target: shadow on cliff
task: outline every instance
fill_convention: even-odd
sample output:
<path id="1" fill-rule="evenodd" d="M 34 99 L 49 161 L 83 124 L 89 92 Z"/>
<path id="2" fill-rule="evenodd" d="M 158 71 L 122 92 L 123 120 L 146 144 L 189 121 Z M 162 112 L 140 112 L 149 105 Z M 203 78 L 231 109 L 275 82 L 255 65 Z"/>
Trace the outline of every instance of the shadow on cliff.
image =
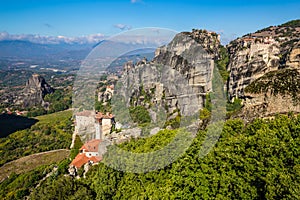
<path id="1" fill-rule="evenodd" d="M 21 116 L 12 115 L 6 114 L 1 114 L 0 117 L 0 138 L 2 138 L 6 137 L 11 134 L 15 132 L 15 131 L 22 130 L 29 128 L 37 122 L 39 121 L 37 119 L 33 119 Z"/>

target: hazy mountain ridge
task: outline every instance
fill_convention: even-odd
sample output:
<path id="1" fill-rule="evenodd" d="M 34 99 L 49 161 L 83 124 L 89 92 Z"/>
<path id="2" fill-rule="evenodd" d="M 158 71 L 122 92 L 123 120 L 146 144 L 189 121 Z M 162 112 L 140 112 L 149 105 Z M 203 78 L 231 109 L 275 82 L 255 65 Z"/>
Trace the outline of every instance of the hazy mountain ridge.
<path id="1" fill-rule="evenodd" d="M 17 40 L 5 40 L 0 42 L 0 59 L 7 58 L 23 59 L 42 60 L 55 60 L 72 59 L 81 60 L 85 58 L 92 49 L 92 45 L 88 44 L 69 44 L 65 43 L 55 44 L 44 44 L 34 43 L 29 41 Z"/>

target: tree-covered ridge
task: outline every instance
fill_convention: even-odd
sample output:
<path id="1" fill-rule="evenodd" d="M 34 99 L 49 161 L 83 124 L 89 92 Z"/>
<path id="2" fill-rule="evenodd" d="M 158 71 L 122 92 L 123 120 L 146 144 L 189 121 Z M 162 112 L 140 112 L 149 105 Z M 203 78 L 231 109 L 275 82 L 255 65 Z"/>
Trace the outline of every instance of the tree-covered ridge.
<path id="1" fill-rule="evenodd" d="M 0 166 L 8 162 L 19 158 L 25 156 L 40 152 L 52 150 L 57 149 L 64 149 L 69 147 L 71 142 L 72 130 L 72 123 L 73 123 L 71 119 L 72 115 L 72 111 L 64 111 L 48 115 L 40 116 L 35 119 L 40 121 L 33 125 L 31 128 L 16 132 L 12 134 L 5 138 L 0 138 L 0 158 L 1 156 Z"/>
<path id="2" fill-rule="evenodd" d="M 151 118 L 149 114 L 149 113 L 145 107 L 141 106 L 135 106 L 137 107 L 131 106 L 133 107 L 130 107 L 129 111 L 131 119 L 136 123 L 141 124 L 149 123 L 151 122 Z"/>
<path id="3" fill-rule="evenodd" d="M 300 20 L 299 19 L 297 20 L 293 20 L 285 23 L 279 26 L 282 27 L 294 27 L 292 28 L 300 27 Z"/>
<path id="4" fill-rule="evenodd" d="M 284 32 L 288 32 L 292 30 L 295 30 L 295 28 L 299 28 L 300 26 L 300 19 L 295 19 L 297 20 L 292 20 L 287 22 L 280 25 L 274 26 L 270 26 L 259 30 L 254 33 L 271 32 L 274 30 L 275 30 L 276 35 L 281 32 L 283 33 Z M 247 34 L 244 36 L 248 36 L 251 34 Z"/>
<path id="5" fill-rule="evenodd" d="M 212 199 L 300 199 L 300 149 L 298 148 L 300 143 L 300 117 L 291 117 L 283 116 L 276 116 L 274 120 L 267 120 L 257 119 L 252 124 L 245 126 L 241 120 L 228 120 L 225 124 L 222 134 L 215 148 L 205 157 L 201 159 L 198 155 L 206 132 L 200 132 L 187 152 L 179 160 L 160 170 L 143 174 L 139 174 L 127 173 L 116 171 L 101 164 L 88 173 L 88 178 L 83 181 L 95 191 L 97 195 L 96 199 Z M 144 141 L 142 142 L 136 142 L 126 145 L 126 148 L 138 152 L 143 152 L 142 148 L 149 149 L 150 144 L 155 145 L 151 148 L 156 148 L 155 144 Z M 166 134 L 162 131 L 156 136 L 158 140 L 163 141 L 167 139 L 170 135 Z"/>
<path id="6" fill-rule="evenodd" d="M 240 119 L 228 120 L 225 124 L 220 139 L 211 152 L 205 158 L 200 158 L 198 154 L 207 131 L 201 131 L 194 140 L 191 146 L 180 159 L 160 170 L 142 174 L 128 173 L 114 170 L 101 163 L 89 171 L 86 179 L 79 180 L 64 176 L 69 161 L 64 161 L 58 164 L 58 171 L 44 181 L 37 187 L 40 179 L 50 172 L 51 168 L 40 168 L 22 175 L 13 175 L 0 185 L 0 193 L 4 199 L 16 199 L 29 195 L 31 199 L 153 199 L 300 199 L 300 117 L 279 115 L 273 119 L 268 120 L 258 119 L 246 126 Z M 134 152 L 146 152 L 164 147 L 173 137 L 176 132 L 167 130 L 147 139 L 141 139 L 121 145 L 121 147 Z"/>

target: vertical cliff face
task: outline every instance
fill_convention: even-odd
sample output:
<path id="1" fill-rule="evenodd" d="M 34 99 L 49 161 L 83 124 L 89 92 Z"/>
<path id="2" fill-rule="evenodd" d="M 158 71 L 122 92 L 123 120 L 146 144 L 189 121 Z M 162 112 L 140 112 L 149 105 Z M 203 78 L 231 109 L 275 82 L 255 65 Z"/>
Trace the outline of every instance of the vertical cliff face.
<path id="1" fill-rule="evenodd" d="M 255 41 L 255 39 L 246 38 L 242 38 L 237 40 L 229 45 L 228 47 L 230 54 L 230 60 L 228 68 L 230 72 L 230 76 L 228 86 L 228 91 L 230 99 L 235 98 L 243 98 L 244 92 L 245 87 L 255 80 L 259 78 L 265 74 L 271 71 L 278 70 L 279 66 L 280 57 L 279 56 L 280 51 L 279 48 L 279 43 L 275 41 L 269 42 L 259 41 Z"/>
<path id="2" fill-rule="evenodd" d="M 160 116 L 155 116 L 151 109 L 157 105 L 164 107 L 165 109 L 167 120 L 174 120 L 181 115 L 188 115 L 197 112 L 203 107 L 206 94 L 212 90 L 212 79 L 213 61 L 218 57 L 220 41 L 219 36 L 215 33 L 199 30 L 194 30 L 191 32 L 178 33 L 169 44 L 161 47 L 156 50 L 154 59 L 149 62 L 145 60 L 140 62 L 135 65 L 131 62 L 124 65 L 125 71 L 120 81 L 124 83 L 123 88 L 131 89 L 127 92 L 120 90 L 128 97 L 127 102 L 132 106 L 142 105 L 148 109 L 153 122 Z"/>
<path id="3" fill-rule="evenodd" d="M 288 23 L 283 25 L 270 27 L 257 32 L 232 41 L 227 47 L 230 55 L 230 59 L 228 69 L 230 72 L 230 77 L 228 83 L 228 93 L 230 101 L 236 98 L 243 99 L 243 107 L 242 112 L 238 116 L 251 119 L 258 117 L 270 116 L 276 113 L 286 113 L 290 111 L 300 112 L 299 103 L 297 100 L 300 92 L 299 88 L 300 52 L 300 43 L 299 39 L 300 31 L 300 27 L 290 27 Z"/>
<path id="4" fill-rule="evenodd" d="M 203 93 L 211 90 L 211 76 L 213 64 L 213 60 L 218 58 L 219 53 L 219 48 L 220 42 L 219 37 L 216 33 L 203 30 L 194 30 L 191 32 L 186 32 L 180 33 L 167 45 L 157 49 L 155 53 L 154 63 L 160 64 L 171 67 L 183 75 L 188 79 L 189 84 L 195 86 L 193 87 L 198 87 L 198 91 Z"/>
<path id="5" fill-rule="evenodd" d="M 299 69 L 300 67 L 300 41 L 296 42 L 292 45 L 292 46 L 287 56 L 286 65 L 290 67 Z"/>
<path id="6" fill-rule="evenodd" d="M 40 106 L 44 103 L 43 99 L 46 94 L 49 94 L 54 92 L 53 87 L 52 89 L 48 83 L 47 84 L 44 78 L 37 74 L 33 74 L 31 78 L 27 81 L 25 88 L 24 87 L 22 98 L 21 98 L 23 103 L 22 103 L 24 107 Z"/>

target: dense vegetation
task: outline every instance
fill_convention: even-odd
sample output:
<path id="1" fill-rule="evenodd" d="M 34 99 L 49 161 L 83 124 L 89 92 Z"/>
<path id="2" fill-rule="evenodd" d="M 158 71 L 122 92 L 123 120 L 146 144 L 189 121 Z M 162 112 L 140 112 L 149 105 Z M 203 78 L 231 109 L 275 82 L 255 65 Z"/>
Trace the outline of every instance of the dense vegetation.
<path id="1" fill-rule="evenodd" d="M 279 26 L 282 27 L 294 27 L 292 28 L 300 27 L 300 20 L 294 20 L 290 21 Z"/>
<path id="2" fill-rule="evenodd" d="M 96 194 L 88 186 L 77 180 L 74 180 L 70 177 L 69 177 L 60 176 L 55 179 L 55 177 L 51 178 L 53 179 L 48 179 L 44 182 L 42 186 L 34 190 L 32 194 L 30 195 L 30 199 L 35 200 L 59 200 L 63 199 L 70 200 L 88 200 L 95 199 Z"/>
<path id="3" fill-rule="evenodd" d="M 227 102 L 226 107 L 227 113 L 227 117 L 229 117 L 233 115 L 239 111 L 241 110 L 242 106 L 242 100 L 237 98 L 234 98 L 233 102 Z"/>
<path id="4" fill-rule="evenodd" d="M 31 197 L 35 199 L 58 199 L 63 196 L 67 199 L 171 199 L 300 199 L 300 117 L 278 115 L 272 120 L 258 119 L 246 126 L 240 119 L 227 121 L 218 142 L 211 152 L 204 158 L 198 157 L 206 131 L 201 131 L 194 140 L 191 146 L 180 159 L 160 170 L 141 174 L 128 173 L 114 170 L 101 163 L 88 172 L 86 179 L 77 180 L 62 176 L 62 175 L 47 179 L 41 186 L 33 190 Z M 168 143 L 173 138 L 177 131 L 161 131 L 160 133 L 147 139 L 141 139 L 122 144 L 121 148 L 136 152 L 147 152 L 159 149 Z"/>
<path id="5" fill-rule="evenodd" d="M 66 88 L 68 89 L 59 89 L 55 90 L 55 92 L 51 94 L 49 94 L 44 97 L 44 101 L 49 102 L 50 104 L 49 111 L 48 109 L 47 113 L 52 113 L 65 110 L 72 107 L 72 92 L 71 88 Z"/>
<path id="6" fill-rule="evenodd" d="M 69 159 L 66 159 L 61 162 L 46 166 L 40 166 L 33 170 L 29 172 L 22 174 L 16 174 L 14 173 L 10 175 L 10 177 L 3 181 L 0 186 L 0 198 L 4 200 L 17 200 L 26 198 L 30 195 L 32 199 L 63 199 L 62 196 L 63 195 L 67 196 L 69 194 L 62 194 L 61 190 L 65 190 L 72 193 L 75 197 L 76 193 L 74 190 L 78 190 L 81 186 L 77 187 L 76 186 L 73 181 L 67 182 L 64 180 L 70 180 L 69 177 L 64 178 L 63 174 L 67 173 L 66 169 L 67 169 L 69 163 L 70 163 Z M 54 183 L 51 189 L 52 198 L 48 198 L 48 194 L 41 197 L 36 197 L 36 192 L 32 193 L 32 191 L 42 190 L 44 192 L 48 192 L 46 188 L 47 183 Z M 71 188 L 66 187 L 67 183 L 71 183 L 73 190 L 68 190 Z M 80 189 L 78 192 L 82 194 L 83 193 Z M 59 180 L 63 180 L 63 183 L 60 183 Z M 77 198 L 80 199 L 85 199 L 83 198 Z"/>
<path id="7" fill-rule="evenodd" d="M 216 64 L 220 74 L 224 81 L 225 83 L 228 80 L 229 76 L 229 72 L 227 70 L 227 66 L 229 62 L 229 56 L 228 52 L 226 48 L 222 46 L 220 46 L 220 56 L 219 60 L 216 61 Z"/>
<path id="8" fill-rule="evenodd" d="M 136 123 L 141 124 L 150 123 L 151 121 L 151 119 L 149 113 L 146 108 L 145 108 L 142 106 L 137 106 L 135 107 L 130 107 L 129 111 L 131 119 Z"/>
<path id="9" fill-rule="evenodd" d="M 102 101 L 98 101 L 98 99 L 95 99 L 95 110 L 103 113 L 110 112 L 112 112 L 111 103 L 110 99 L 109 101 L 105 103 Z"/>
<path id="10" fill-rule="evenodd" d="M 300 194 L 300 149 L 298 148 L 300 141 L 300 117 L 296 118 L 283 116 L 278 116 L 273 120 L 268 121 L 258 120 L 245 127 L 242 121 L 238 120 L 231 120 L 227 121 L 220 139 L 216 147 L 203 159 L 199 158 L 198 155 L 205 132 L 200 133 L 190 148 L 182 158 L 161 170 L 144 174 L 137 174 L 118 172 L 101 165 L 90 172 L 89 178 L 85 181 L 97 192 L 97 199 L 134 199 L 138 198 L 145 199 L 149 198 L 158 199 L 207 199 L 211 198 L 226 199 L 281 199 L 285 198 L 294 199 L 298 199 Z M 160 143 L 141 141 L 127 143 L 127 149 L 137 152 L 144 152 L 161 146 Z M 162 133 L 149 140 L 160 141 L 164 141 L 171 135 Z"/>
<path id="11" fill-rule="evenodd" d="M 17 199 L 15 200 L 21 199 L 30 194 L 30 189 L 36 186 L 39 182 L 46 174 L 50 172 L 51 168 L 50 166 L 46 167 L 47 166 L 41 166 L 30 172 L 19 175 L 15 174 L 16 173 L 11 174 L 9 178 L 3 181 L 0 186 L 0 198 L 4 200 L 8 200 Z"/>
<path id="12" fill-rule="evenodd" d="M 74 142 L 74 146 L 71 150 L 70 157 L 72 159 L 74 159 L 79 152 L 79 150 L 82 146 L 83 144 L 79 136 L 77 134 Z"/>
<path id="13" fill-rule="evenodd" d="M 42 115 L 49 114 L 61 111 L 66 110 L 72 107 L 72 88 L 70 87 L 65 88 L 67 89 L 56 89 L 53 94 L 48 94 L 44 97 L 44 101 L 49 103 L 49 106 L 46 110 L 45 108 L 41 106 L 29 108 L 27 109 L 28 111 L 27 116 L 30 117 L 34 117 Z"/>
<path id="14" fill-rule="evenodd" d="M 0 138 L 0 158 L 1 156 L 0 167 L 7 162 L 35 153 L 57 149 L 69 148 L 72 134 L 72 128 L 71 111 L 64 111 L 48 115 L 42 116 L 35 118 L 40 121 L 30 127 L 31 128 L 16 132 L 12 134 L 5 138 Z"/>

